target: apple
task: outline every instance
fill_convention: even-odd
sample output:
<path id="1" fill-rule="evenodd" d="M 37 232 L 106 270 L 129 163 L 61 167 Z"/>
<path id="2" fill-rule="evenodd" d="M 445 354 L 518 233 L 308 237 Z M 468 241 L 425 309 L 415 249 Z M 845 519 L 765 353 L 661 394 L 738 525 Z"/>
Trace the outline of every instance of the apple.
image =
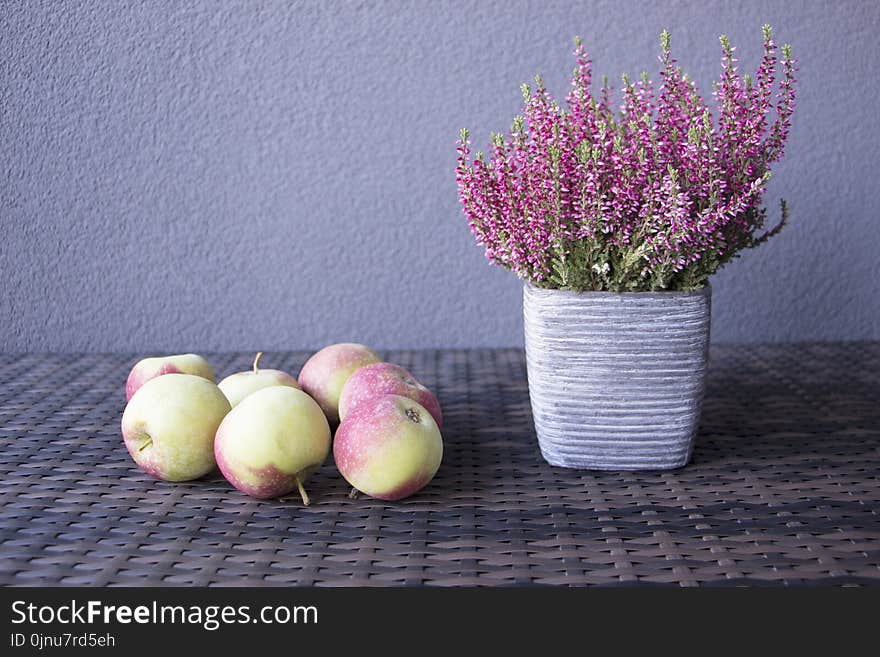
<path id="1" fill-rule="evenodd" d="M 429 483 L 436 473 L 442 460 L 443 447 L 441 433 L 431 414 L 423 406 L 409 398 L 397 395 L 384 395 L 360 404 L 346 415 L 336 432 L 333 449 L 336 465 L 343 476 L 355 489 L 377 499 L 393 501 L 413 495 Z"/>
<path id="2" fill-rule="evenodd" d="M 358 369 L 381 360 L 376 353 L 364 345 L 352 343 L 341 343 L 325 347 L 310 357 L 303 366 L 298 379 L 299 386 L 317 401 L 331 423 L 337 423 L 339 419 L 338 412 L 339 397 L 342 389 L 349 377 Z"/>
<path id="3" fill-rule="evenodd" d="M 254 360 L 252 370 L 235 373 L 224 378 L 218 385 L 229 401 L 232 407 L 236 406 L 241 400 L 260 389 L 273 386 L 284 386 L 299 388 L 297 381 L 293 376 L 283 371 L 272 369 L 258 369 L 258 364 L 264 352 L 258 352 Z"/>
<path id="4" fill-rule="evenodd" d="M 344 420 L 346 416 L 361 404 L 384 394 L 394 394 L 410 398 L 417 402 L 431 414 L 438 426 L 442 428 L 442 417 L 440 405 L 436 396 L 407 370 L 392 363 L 381 362 L 364 366 L 351 375 L 341 391 L 338 408 L 340 420 Z"/>
<path id="5" fill-rule="evenodd" d="M 185 481 L 199 478 L 215 468 L 213 444 L 216 431 L 231 407 L 227 399 L 216 385 L 205 378 L 188 374 L 173 373 L 154 378 L 142 385 L 130 399 L 124 411 L 121 426 L 126 448 L 139 467 L 152 476 L 167 481 Z"/>
<path id="6" fill-rule="evenodd" d="M 203 357 L 192 353 L 170 356 L 145 358 L 136 363 L 130 372 L 126 384 L 126 400 L 130 400 L 136 391 L 148 381 L 159 376 L 172 373 L 178 373 L 189 374 L 205 378 L 211 382 L 215 382 L 215 376 L 211 367 Z"/>
<path id="7" fill-rule="evenodd" d="M 225 417 L 216 434 L 214 449 L 216 461 L 224 477 L 237 489 L 250 496 L 263 499 L 281 496 L 298 489 L 305 505 L 310 503 L 303 485 L 308 476 L 324 462 L 330 450 L 331 435 L 328 422 L 320 406 L 306 393 L 296 388 L 285 386 L 272 386 L 257 391 L 247 396 Z"/>

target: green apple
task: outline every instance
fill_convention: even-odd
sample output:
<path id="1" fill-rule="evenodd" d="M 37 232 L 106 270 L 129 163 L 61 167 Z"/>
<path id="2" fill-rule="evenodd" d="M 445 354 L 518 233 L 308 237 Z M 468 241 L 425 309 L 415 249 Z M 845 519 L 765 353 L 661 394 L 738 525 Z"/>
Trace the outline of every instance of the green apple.
<path id="1" fill-rule="evenodd" d="M 310 502 L 303 485 L 309 475 L 323 463 L 330 451 L 331 437 L 329 425 L 321 408 L 308 394 L 296 388 L 284 386 L 272 386 L 257 391 L 244 398 L 225 418 L 217 431 L 214 447 L 216 461 L 222 473 L 233 486 L 244 493 L 257 498 L 271 498 L 285 495 L 297 488 L 306 506 Z"/>
<path id="2" fill-rule="evenodd" d="M 258 369 L 258 364 L 264 352 L 258 352 L 254 360 L 252 370 L 235 373 L 224 378 L 218 385 L 229 401 L 232 407 L 236 406 L 240 401 L 252 393 L 267 387 L 276 386 L 284 386 L 300 388 L 295 378 L 286 372 L 274 369 Z"/>
<path id="3" fill-rule="evenodd" d="M 188 374 L 171 373 L 151 379 L 139 388 L 129 400 L 122 417 L 122 432 L 126 447 L 134 461 L 148 474 L 166 481 L 184 481 L 198 478 L 213 470 L 215 465 L 213 447 L 215 433 L 231 407 L 226 397 L 214 383 L 202 377 Z"/>
<path id="4" fill-rule="evenodd" d="M 375 352 L 364 345 L 353 343 L 340 343 L 325 347 L 317 352 L 308 359 L 300 372 L 298 380 L 300 387 L 317 401 L 331 423 L 335 424 L 339 421 L 338 408 L 340 394 L 349 377 L 361 367 L 381 360 Z"/>
<path id="5" fill-rule="evenodd" d="M 333 448 L 336 465 L 345 479 L 356 489 L 374 498 L 392 501 L 413 495 L 429 483 L 436 473 L 442 460 L 443 446 L 440 430 L 429 411 L 411 398 L 396 395 L 383 395 L 359 404 L 346 415 L 336 432 Z"/>
<path id="6" fill-rule="evenodd" d="M 202 377 L 213 383 L 216 379 L 211 367 L 203 357 L 192 353 L 170 356 L 145 358 L 136 363 L 130 372 L 126 384 L 126 399 L 130 400 L 136 391 L 148 381 L 159 376 L 172 373 L 178 373 L 189 374 Z"/>
<path id="7" fill-rule="evenodd" d="M 359 405 L 377 396 L 392 394 L 408 397 L 419 403 L 429 411 L 439 427 L 442 427 L 442 414 L 440 404 L 436 396 L 416 379 L 411 373 L 398 365 L 383 362 L 371 364 L 360 368 L 349 377 L 341 392 L 338 408 L 340 420 L 344 420 L 347 414 Z"/>

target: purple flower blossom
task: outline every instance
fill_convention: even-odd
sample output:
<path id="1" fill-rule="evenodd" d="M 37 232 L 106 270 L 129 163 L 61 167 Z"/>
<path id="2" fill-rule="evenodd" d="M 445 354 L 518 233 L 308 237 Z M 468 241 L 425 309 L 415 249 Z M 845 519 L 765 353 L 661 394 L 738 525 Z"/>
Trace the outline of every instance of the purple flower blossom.
<path id="1" fill-rule="evenodd" d="M 538 77 L 534 88 L 523 85 L 524 109 L 507 135 L 493 134 L 489 153 L 473 156 L 467 130 L 462 131 L 458 144 L 457 181 L 460 201 L 477 242 L 484 246 L 487 258 L 537 285 L 569 289 L 626 291 L 700 288 L 708 277 L 742 249 L 759 244 L 778 232 L 788 216 L 783 202 L 782 220 L 773 230 L 763 231 L 766 212 L 761 206 L 772 164 L 782 158 L 795 104 L 795 60 L 788 45 L 782 48 L 782 74 L 777 84 L 777 48 L 768 25 L 763 28 L 764 55 L 754 77 L 739 75 L 734 47 L 722 36 L 722 74 L 714 89 L 716 108 L 714 115 L 694 84 L 671 57 L 668 32 L 661 34 L 660 83 L 656 90 L 646 74 L 634 82 L 624 76 L 619 109 L 615 113 L 607 80 L 596 99 L 592 94 L 592 63 L 580 40 L 576 40 L 576 66 L 564 108 L 557 104 Z"/>

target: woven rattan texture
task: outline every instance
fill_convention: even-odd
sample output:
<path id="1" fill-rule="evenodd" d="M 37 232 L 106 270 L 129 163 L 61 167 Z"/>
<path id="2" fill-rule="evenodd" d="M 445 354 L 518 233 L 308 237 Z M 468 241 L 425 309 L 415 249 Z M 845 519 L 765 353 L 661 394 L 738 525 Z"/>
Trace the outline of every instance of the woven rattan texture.
<path id="1" fill-rule="evenodd" d="M 125 378 L 133 357 L 90 355 L 8 355 L 0 357 L 0 501 L 0 583 L 22 585 L 455 585 L 714 584 L 880 584 L 880 344 L 713 348 L 702 426 L 691 465 L 678 471 L 630 473 L 572 471 L 549 466 L 539 456 L 530 416 L 523 354 L 517 350 L 386 353 L 437 390 L 444 407 L 445 459 L 434 482 L 417 496 L 399 503 L 347 498 L 348 488 L 329 461 L 309 483 L 314 505 L 304 509 L 297 497 L 259 502 L 236 492 L 218 474 L 186 485 L 158 482 L 139 471 L 129 459 L 119 433 Z M 220 375 L 249 366 L 251 354 L 227 354 L 210 357 Z M 269 354 L 263 364 L 296 372 L 307 354 Z"/>

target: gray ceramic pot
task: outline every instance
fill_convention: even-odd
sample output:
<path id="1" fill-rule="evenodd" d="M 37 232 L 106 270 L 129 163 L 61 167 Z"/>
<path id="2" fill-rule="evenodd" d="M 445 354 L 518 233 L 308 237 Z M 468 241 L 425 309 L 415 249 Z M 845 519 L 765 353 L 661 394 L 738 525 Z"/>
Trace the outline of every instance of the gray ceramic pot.
<path id="1" fill-rule="evenodd" d="M 692 292 L 621 293 L 548 290 L 524 286 L 525 341 L 530 398 L 540 450 L 549 464 L 574 468 L 609 470 L 665 469 L 681 467 L 689 461 L 700 417 L 708 358 L 711 299 L 711 287 Z"/>

